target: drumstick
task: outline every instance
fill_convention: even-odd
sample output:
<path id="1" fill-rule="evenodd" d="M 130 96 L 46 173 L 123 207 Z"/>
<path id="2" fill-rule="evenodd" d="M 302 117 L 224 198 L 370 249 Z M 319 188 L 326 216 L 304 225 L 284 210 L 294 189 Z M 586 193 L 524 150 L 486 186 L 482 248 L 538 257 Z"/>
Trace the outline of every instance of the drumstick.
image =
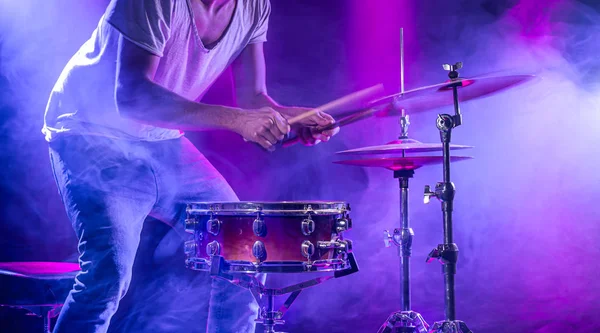
<path id="1" fill-rule="evenodd" d="M 350 103 L 357 102 L 373 94 L 378 93 L 383 91 L 383 84 L 378 84 L 369 88 L 350 94 L 338 99 L 301 114 L 292 118 L 288 119 L 288 124 L 292 125 L 302 120 L 320 112 L 326 112 L 332 109 L 334 109 Z"/>
<path id="2" fill-rule="evenodd" d="M 287 122 L 290 126 L 298 122 L 319 112 L 326 112 L 332 109 L 334 109 L 350 103 L 357 102 L 361 100 L 377 93 L 383 92 L 383 84 L 378 84 L 371 87 L 350 94 L 330 102 L 311 110 L 289 119 L 288 118 Z M 248 142 L 250 141 L 244 138 L 244 141 Z M 283 145 L 285 147 L 288 145 Z"/>
<path id="3" fill-rule="evenodd" d="M 351 115 L 337 121 L 333 123 L 322 128 L 317 128 L 318 132 L 322 132 L 343 126 L 354 122 L 363 119 L 363 118 L 372 114 L 378 110 L 371 108 L 366 108 Z M 300 142 L 301 140 L 299 136 L 298 136 L 282 141 L 282 147 L 286 148 L 294 145 Z"/>
<path id="4" fill-rule="evenodd" d="M 288 124 L 291 125 L 298 122 L 319 112 L 325 112 L 331 109 L 333 109 L 348 103 L 355 102 L 370 95 L 371 94 L 378 93 L 383 91 L 383 84 L 378 84 L 363 90 L 350 94 L 338 99 L 323 105 L 292 118 L 288 119 Z M 286 140 L 282 143 L 282 147 L 286 148 L 296 144 L 300 142 L 300 137 L 295 137 L 290 139 Z M 338 124 L 333 124 L 321 130 L 323 131 L 335 128 L 341 126 Z"/>

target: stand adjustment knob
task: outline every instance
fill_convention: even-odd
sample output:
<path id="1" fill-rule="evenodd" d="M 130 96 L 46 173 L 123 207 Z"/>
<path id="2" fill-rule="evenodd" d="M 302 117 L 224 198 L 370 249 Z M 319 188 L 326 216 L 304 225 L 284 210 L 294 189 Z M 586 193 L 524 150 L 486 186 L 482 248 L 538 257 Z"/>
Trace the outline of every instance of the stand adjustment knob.
<path id="1" fill-rule="evenodd" d="M 384 230 L 384 243 L 386 247 L 390 247 L 392 243 L 397 246 L 401 246 L 402 244 L 402 232 L 401 230 L 396 228 L 393 232 L 392 236 L 388 230 Z"/>
<path id="2" fill-rule="evenodd" d="M 392 236 L 390 234 L 388 230 L 384 230 L 384 243 L 386 248 L 389 248 L 391 245 Z"/>
<path id="3" fill-rule="evenodd" d="M 426 185 L 424 191 L 424 203 L 427 204 L 430 202 L 431 197 L 436 197 L 436 193 L 432 191 L 431 192 L 431 187 L 428 185 Z"/>

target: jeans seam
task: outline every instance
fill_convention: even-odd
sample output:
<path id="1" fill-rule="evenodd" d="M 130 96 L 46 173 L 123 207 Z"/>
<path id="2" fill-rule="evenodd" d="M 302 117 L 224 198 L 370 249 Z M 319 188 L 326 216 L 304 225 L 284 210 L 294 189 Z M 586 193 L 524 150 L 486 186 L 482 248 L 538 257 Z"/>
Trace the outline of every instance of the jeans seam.
<path id="1" fill-rule="evenodd" d="M 154 178 L 155 186 L 155 201 L 153 205 L 153 206 L 158 204 L 159 200 L 159 193 L 158 178 L 154 169 L 154 167 L 151 163 L 150 165 L 150 170 Z"/>
<path id="2" fill-rule="evenodd" d="M 58 192 L 61 198 L 63 205 L 65 205 L 65 202 L 62 190 L 61 190 L 57 175 L 55 174 L 57 173 L 55 164 L 54 159 L 54 154 L 56 154 L 56 152 L 53 153 L 51 149 L 50 154 L 50 162 L 54 180 L 57 187 Z"/>

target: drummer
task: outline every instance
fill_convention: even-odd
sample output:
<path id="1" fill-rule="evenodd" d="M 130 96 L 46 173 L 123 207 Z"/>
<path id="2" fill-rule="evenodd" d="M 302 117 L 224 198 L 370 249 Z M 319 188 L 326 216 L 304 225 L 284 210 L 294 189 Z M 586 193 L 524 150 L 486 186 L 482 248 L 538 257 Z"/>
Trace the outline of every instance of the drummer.
<path id="1" fill-rule="evenodd" d="M 331 116 L 319 112 L 290 127 L 286 120 L 308 110 L 303 108 L 282 106 L 269 97 L 266 89 L 263 44 L 266 39 L 271 8 L 268 0 L 193 0 L 189 1 L 159 0 L 138 1 L 112 0 L 90 38 L 69 61 L 52 90 L 46 110 L 43 131 L 48 142 L 53 170 L 60 194 L 79 241 L 81 271 L 60 313 L 54 332 L 106 332 L 122 298 L 127 291 L 132 277 L 132 268 L 145 218 L 150 215 L 174 227 L 182 221 L 184 201 L 237 200 L 237 196 L 225 180 L 201 153 L 183 135 L 183 131 L 222 129 L 232 131 L 270 151 L 291 131 L 295 131 L 307 146 L 327 140 L 336 133 L 337 128 L 317 135 L 310 128 L 325 126 L 334 122 Z M 197 328 L 208 327 L 208 332 L 253 332 L 256 313 L 249 305 L 252 301 L 250 293 L 227 283 L 216 284 L 211 293 L 208 323 L 198 323 Z M 239 107 L 195 103 L 232 62 Z M 174 331 L 191 331 L 188 326 Z"/>

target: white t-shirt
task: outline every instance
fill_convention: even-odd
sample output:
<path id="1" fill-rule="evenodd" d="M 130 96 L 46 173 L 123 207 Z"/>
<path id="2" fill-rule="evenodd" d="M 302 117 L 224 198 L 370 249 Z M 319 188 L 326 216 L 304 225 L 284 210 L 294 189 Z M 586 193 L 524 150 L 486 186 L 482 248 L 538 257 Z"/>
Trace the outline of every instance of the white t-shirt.
<path id="1" fill-rule="evenodd" d="M 184 134 L 177 130 L 146 125 L 120 116 L 115 101 L 115 91 L 118 39 L 125 38 L 153 54 L 161 57 L 154 80 L 158 84 L 190 100 L 197 100 L 244 49 L 248 44 L 266 41 L 270 4 L 269 0 L 237 0 L 232 19 L 218 43 L 209 49 L 204 46 L 197 32 L 190 0 L 112 0 L 91 37 L 69 61 L 52 90 L 45 114 L 43 132 L 48 142 L 64 134 L 83 134 L 152 141 L 176 138 Z"/>

